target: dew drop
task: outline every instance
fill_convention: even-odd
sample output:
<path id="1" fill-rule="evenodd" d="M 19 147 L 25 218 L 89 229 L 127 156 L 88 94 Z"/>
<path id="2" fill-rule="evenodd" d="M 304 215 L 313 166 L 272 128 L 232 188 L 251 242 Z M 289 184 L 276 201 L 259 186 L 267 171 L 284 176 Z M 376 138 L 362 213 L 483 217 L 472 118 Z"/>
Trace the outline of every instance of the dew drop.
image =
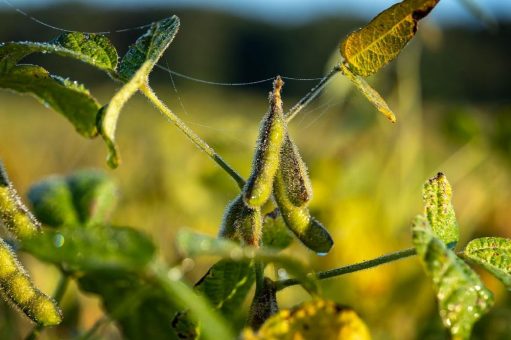
<path id="1" fill-rule="evenodd" d="M 59 233 L 55 235 L 53 239 L 54 246 L 58 248 L 62 247 L 64 245 L 65 239 L 63 235 Z"/>

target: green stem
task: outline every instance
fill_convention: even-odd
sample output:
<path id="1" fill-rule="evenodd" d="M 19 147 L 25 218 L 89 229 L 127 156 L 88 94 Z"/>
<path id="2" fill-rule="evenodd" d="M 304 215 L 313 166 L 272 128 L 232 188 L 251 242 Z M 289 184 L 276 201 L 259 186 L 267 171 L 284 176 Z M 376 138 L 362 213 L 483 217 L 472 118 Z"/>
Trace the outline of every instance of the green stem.
<path id="1" fill-rule="evenodd" d="M 58 283 L 54 293 L 53 297 L 57 303 L 60 303 L 64 295 L 67 288 L 69 282 L 69 278 L 67 275 L 63 274 L 62 275 Z M 25 338 L 25 340 L 34 340 L 38 337 L 44 326 L 39 324 L 40 325 L 35 326 L 32 330 Z"/>
<path id="2" fill-rule="evenodd" d="M 384 255 L 377 258 L 362 262 L 322 272 L 316 273 L 316 278 L 320 280 L 327 279 L 363 270 L 401 259 L 415 255 L 417 254 L 415 248 L 409 248 L 402 250 Z M 276 282 L 277 291 L 290 286 L 300 284 L 300 281 L 296 279 L 287 279 L 285 280 L 281 280 Z"/>
<path id="3" fill-rule="evenodd" d="M 261 261 L 256 261 L 255 264 L 255 275 L 256 279 L 255 284 L 256 282 L 256 287 L 255 296 L 258 296 L 261 291 L 262 291 L 264 283 L 264 263 Z"/>
<path id="4" fill-rule="evenodd" d="M 327 84 L 332 80 L 335 75 L 341 71 L 341 66 L 338 64 L 332 68 L 332 69 L 325 77 L 321 79 L 319 83 L 314 87 L 294 106 L 286 113 L 286 120 L 288 123 L 303 109 L 314 99 L 315 99 Z"/>
<path id="5" fill-rule="evenodd" d="M 240 188 L 243 188 L 245 181 L 221 156 L 192 130 L 161 101 L 147 83 L 140 87 L 140 91 L 152 102 L 154 106 L 182 131 L 191 141 L 209 156 L 234 179 Z"/>

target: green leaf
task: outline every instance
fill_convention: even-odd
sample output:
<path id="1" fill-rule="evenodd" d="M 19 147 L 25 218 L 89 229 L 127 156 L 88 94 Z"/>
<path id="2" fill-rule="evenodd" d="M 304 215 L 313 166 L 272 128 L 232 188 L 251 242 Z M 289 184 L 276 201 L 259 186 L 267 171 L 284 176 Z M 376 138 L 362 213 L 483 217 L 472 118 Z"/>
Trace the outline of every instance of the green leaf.
<path id="1" fill-rule="evenodd" d="M 177 244 L 180 251 L 188 256 L 194 257 L 201 255 L 212 255 L 235 261 L 244 261 L 259 260 L 268 263 L 274 263 L 281 266 L 300 280 L 305 288 L 312 292 L 317 290 L 315 279 L 311 276 L 307 275 L 309 271 L 309 267 L 297 258 L 284 254 L 280 254 L 275 250 L 265 248 L 243 247 L 229 240 L 223 239 L 217 239 L 210 236 L 199 234 L 185 229 L 178 232 L 177 239 Z"/>
<path id="2" fill-rule="evenodd" d="M 149 281 L 141 275 L 135 273 L 120 271 L 105 270 L 88 272 L 77 280 L 81 291 L 97 294 L 101 297 L 103 307 L 111 319 L 115 320 L 122 334 L 124 339 L 134 340 L 149 339 L 180 339 L 172 328 L 170 322 L 179 309 L 175 302 L 169 297 L 159 282 Z"/>
<path id="3" fill-rule="evenodd" d="M 425 207 L 426 216 L 430 225 L 435 235 L 451 248 L 454 248 L 459 238 L 459 229 L 454 210 L 451 202 L 452 194 L 452 189 L 444 174 L 438 173 L 436 176 L 430 179 L 424 184 L 423 191 L 423 200 Z"/>
<path id="4" fill-rule="evenodd" d="M 152 68 L 151 62 L 145 62 L 134 75 L 112 98 L 108 105 L 102 108 L 98 115 L 98 128 L 109 150 L 109 154 L 107 157 L 107 164 L 112 168 L 118 167 L 121 161 L 117 145 L 115 143 L 115 133 L 119 116 L 122 109 L 126 102 L 130 99 L 132 95 L 136 93 L 141 86 L 147 83 L 147 78 L 148 74 Z"/>
<path id="5" fill-rule="evenodd" d="M 65 224 L 74 224 L 78 223 L 78 217 L 74 207 L 72 194 L 65 178 L 58 176 L 52 176 L 33 185 L 28 192 L 28 198 L 33 208 L 33 212 L 40 222 L 48 226 L 54 227 L 58 227 Z"/>
<path id="6" fill-rule="evenodd" d="M 262 240 L 262 244 L 266 247 L 280 250 L 288 247 L 293 241 L 293 237 L 290 232 L 281 214 L 272 214 L 265 216 L 263 226 Z"/>
<path id="7" fill-rule="evenodd" d="M 50 53 L 66 57 L 70 57 L 91 65 L 106 72 L 114 77 L 118 59 L 117 51 L 106 36 L 95 34 L 89 34 L 78 32 L 63 33 L 49 43 L 29 42 L 11 42 L 0 44 L 0 73 L 8 72 L 12 68 L 23 58 L 33 53 Z"/>
<path id="8" fill-rule="evenodd" d="M 255 279 L 254 268 L 253 264 L 249 261 L 242 261 L 238 262 L 224 259 L 214 264 L 195 286 L 196 291 L 202 293 L 216 309 L 220 310 L 221 314 L 228 318 L 236 317 L 239 312 L 239 308 L 243 303 Z"/>
<path id="9" fill-rule="evenodd" d="M 135 270 L 143 267 L 154 257 L 155 247 L 149 238 L 137 230 L 126 227 L 113 227 L 105 225 L 96 225 L 85 228 L 77 226 L 66 225 L 56 230 L 47 228 L 44 233 L 38 237 L 29 239 L 23 242 L 23 249 L 40 259 L 44 261 L 60 265 L 71 271 L 87 271 L 105 269 L 112 269 Z"/>
<path id="10" fill-rule="evenodd" d="M 497 237 L 485 237 L 472 240 L 467 245 L 464 251 L 464 255 L 490 272 L 497 278 L 504 283 L 508 290 L 511 290 L 511 240 L 509 239 Z"/>
<path id="11" fill-rule="evenodd" d="M 406 45 L 415 36 L 418 21 L 427 15 L 435 6 L 439 0 L 405 0 L 383 11 L 364 27 L 352 33 L 343 41 L 340 51 L 355 73 L 362 76 L 367 76 L 373 74 L 395 58 Z"/>
<path id="12" fill-rule="evenodd" d="M 342 72 L 353 84 L 368 100 L 380 112 L 388 119 L 395 124 L 396 120 L 395 115 L 386 102 L 377 91 L 372 88 L 362 77 L 352 72 L 349 66 L 348 67 L 345 63 L 341 63 L 341 68 Z"/>
<path id="13" fill-rule="evenodd" d="M 317 299 L 305 302 L 291 309 L 282 310 L 267 320 L 257 333 L 247 329 L 243 334 L 242 340 L 263 340 L 268 339 L 277 340 L 300 339 L 326 339 L 361 340 L 368 340 L 372 338 L 367 327 L 357 314 L 351 308 L 339 305 L 332 301 Z"/>
<path id="14" fill-rule="evenodd" d="M 87 224 L 106 223 L 110 221 L 110 216 L 116 205 L 118 197 L 117 187 L 115 182 L 108 177 L 104 172 L 97 170 L 81 170 L 67 177 L 67 182 L 69 186 L 77 213 L 82 223 Z"/>
<path id="15" fill-rule="evenodd" d="M 477 274 L 439 239 L 432 233 L 427 219 L 420 214 L 413 223 L 413 241 L 420 259 L 428 275 L 432 278 L 437 294 L 439 305 L 439 313 L 444 324 L 455 338 L 468 339 L 474 323 L 487 313 L 493 304 L 493 295 L 483 284 Z"/>
<path id="16" fill-rule="evenodd" d="M 149 63 L 146 77 L 158 61 L 164 52 L 171 43 L 178 32 L 180 22 L 178 16 L 173 16 L 153 23 L 150 28 L 145 34 L 138 38 L 134 45 L 131 46 L 128 51 L 122 59 L 119 65 L 119 75 L 123 81 L 128 82 L 144 64 Z"/>
<path id="17" fill-rule="evenodd" d="M 96 123 L 96 116 L 100 106 L 96 99 L 90 95 L 89 91 L 79 84 L 59 77 L 50 75 L 44 68 L 32 65 L 17 65 L 12 68 L 6 73 L 0 73 L 0 88 L 8 89 L 20 93 L 25 93 L 30 94 L 35 97 L 45 105 L 64 115 L 75 127 L 77 131 L 86 137 L 93 137 L 97 134 Z"/>

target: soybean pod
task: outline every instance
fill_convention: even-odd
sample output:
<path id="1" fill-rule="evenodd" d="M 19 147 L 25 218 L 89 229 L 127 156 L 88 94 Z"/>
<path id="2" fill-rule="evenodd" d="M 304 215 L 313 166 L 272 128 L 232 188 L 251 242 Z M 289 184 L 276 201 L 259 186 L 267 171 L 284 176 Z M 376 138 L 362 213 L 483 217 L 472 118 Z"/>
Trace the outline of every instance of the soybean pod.
<path id="1" fill-rule="evenodd" d="M 21 240 L 31 237 L 40 231 L 40 224 L 22 202 L 17 192 L 10 181 L 2 162 L 0 160 L 0 219 L 9 232 L 14 236 Z"/>
<path id="2" fill-rule="evenodd" d="M 333 245 L 333 240 L 324 226 L 317 220 L 311 216 L 307 207 L 298 207 L 293 204 L 287 195 L 285 184 L 283 178 L 282 171 L 279 171 L 275 177 L 273 189 L 275 199 L 285 222 L 288 227 L 304 245 L 313 251 L 319 254 L 325 254 L 329 252 Z"/>
<path id="3" fill-rule="evenodd" d="M 270 108 L 262 121 L 251 174 L 243 190 L 243 198 L 246 205 L 253 208 L 260 207 L 268 200 L 271 195 L 274 177 L 279 166 L 280 156 L 280 152 L 286 133 L 286 126 L 282 107 L 281 90 L 284 83 L 278 76 L 274 82 L 274 87 L 273 91 L 270 95 Z"/>
<path id="4" fill-rule="evenodd" d="M 15 306 L 28 316 L 31 320 L 43 326 L 50 326 L 59 324 L 62 320 L 62 315 L 60 309 L 55 301 L 50 297 L 46 295 L 34 286 L 29 276 L 18 261 L 15 255 L 4 241 L 0 238 L 0 286 L 2 295 Z"/>
<path id="5" fill-rule="evenodd" d="M 306 206 L 312 198 L 312 186 L 308 174 L 307 168 L 299 153 L 298 149 L 287 133 L 281 150 L 280 163 L 280 170 L 287 195 L 287 196 L 292 204 L 298 207 Z"/>

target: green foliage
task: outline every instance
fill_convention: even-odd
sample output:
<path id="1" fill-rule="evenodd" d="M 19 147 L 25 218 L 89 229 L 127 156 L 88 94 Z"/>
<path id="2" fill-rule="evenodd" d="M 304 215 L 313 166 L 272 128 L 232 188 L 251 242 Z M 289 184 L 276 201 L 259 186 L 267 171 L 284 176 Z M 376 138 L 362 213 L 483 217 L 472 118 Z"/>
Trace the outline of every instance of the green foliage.
<path id="1" fill-rule="evenodd" d="M 276 249 L 284 249 L 288 247 L 292 242 L 293 238 L 289 231 L 289 229 L 285 223 L 283 219 L 281 214 L 275 214 L 269 214 L 265 216 L 263 225 L 262 242 L 263 246 L 266 247 Z"/>
<path id="2" fill-rule="evenodd" d="M 11 68 L 8 72 L 0 73 L 0 88 L 8 89 L 23 94 L 29 94 L 34 96 L 45 105 L 64 115 L 75 127 L 78 132 L 86 137 L 93 137 L 97 134 L 96 125 L 96 114 L 100 107 L 98 103 L 82 85 L 60 77 L 51 75 L 43 67 L 32 65 L 18 65 Z"/>
<path id="3" fill-rule="evenodd" d="M 508 290 L 511 290 L 511 240 L 509 239 L 497 237 L 485 237 L 471 240 L 465 248 L 463 253 L 467 258 L 483 267 L 504 283 Z"/>
<path id="4" fill-rule="evenodd" d="M 368 76 L 376 72 L 396 57 L 416 33 L 418 21 L 427 15 L 435 6 L 439 0 L 405 0 L 385 10 L 376 17 L 367 25 L 359 30 L 352 33 L 344 40 L 341 46 L 341 53 L 355 73 L 362 76 Z"/>
<path id="5" fill-rule="evenodd" d="M 179 29 L 180 22 L 178 16 L 173 16 L 153 23 L 148 31 L 143 35 L 132 45 L 119 64 L 119 75 L 124 82 L 129 81 L 145 63 L 148 63 L 148 73 L 145 75 L 148 76 L 149 72 L 156 64 L 164 52 L 172 42 Z"/>
<path id="6" fill-rule="evenodd" d="M 433 233 L 427 219 L 420 214 L 415 220 L 413 226 L 413 241 L 420 259 L 428 275 L 432 278 L 437 294 L 439 305 L 439 312 L 445 327 L 449 328 L 454 338 L 469 339 L 474 323 L 487 313 L 493 304 L 493 295 L 483 284 L 477 274 L 438 238 Z"/>
<path id="7" fill-rule="evenodd" d="M 265 248 L 259 249 L 252 247 L 242 247 L 231 241 L 223 239 L 217 239 L 204 235 L 202 235 L 185 230 L 181 230 L 177 236 L 177 245 L 181 252 L 189 256 L 193 257 L 201 255 L 212 255 L 235 261 L 245 261 L 258 260 L 267 263 L 274 263 L 284 268 L 291 274 L 297 276 L 304 286 L 304 287 L 313 292 L 317 290 L 316 281 L 308 275 L 308 267 L 300 259 L 288 255 L 280 254 L 274 250 Z"/>
<path id="8" fill-rule="evenodd" d="M 425 207 L 425 213 L 429 223 L 435 235 L 451 248 L 454 248 L 459 238 L 459 229 L 454 210 L 451 202 L 452 194 L 452 189 L 444 174 L 438 173 L 437 175 L 426 182 L 423 189 L 423 199 Z"/>

